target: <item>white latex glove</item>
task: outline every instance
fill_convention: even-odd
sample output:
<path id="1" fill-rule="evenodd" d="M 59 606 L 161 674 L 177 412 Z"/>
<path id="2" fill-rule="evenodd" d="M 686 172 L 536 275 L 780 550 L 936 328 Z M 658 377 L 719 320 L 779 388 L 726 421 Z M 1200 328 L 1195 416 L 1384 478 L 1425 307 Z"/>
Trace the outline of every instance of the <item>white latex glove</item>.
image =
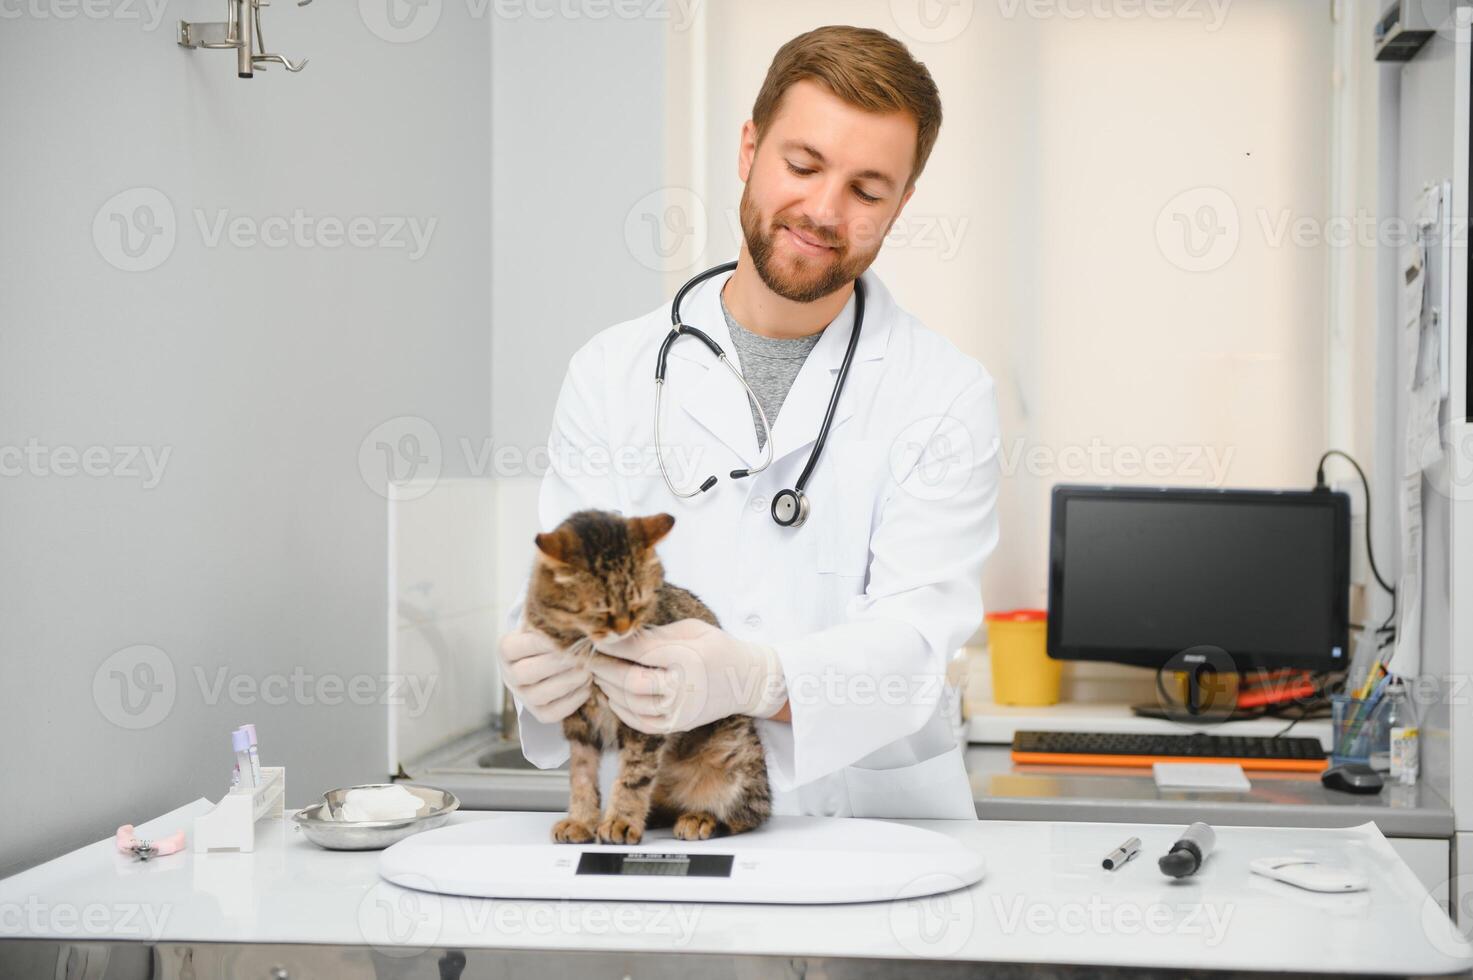
<path id="1" fill-rule="evenodd" d="M 563 649 L 543 633 L 524 626 L 520 631 L 504 635 L 499 646 L 502 678 L 505 684 L 539 722 L 558 723 L 573 713 L 588 699 L 593 689 L 587 651 L 576 654 Z"/>
<path id="2" fill-rule="evenodd" d="M 785 681 L 775 649 L 764 645 L 743 641 L 701 620 L 689 619 L 654 627 L 618 641 L 600 641 L 592 666 L 595 683 L 606 693 L 611 708 L 626 725 L 651 735 L 687 731 L 724 717 L 741 714 L 765 718 L 777 712 L 787 700 Z"/>

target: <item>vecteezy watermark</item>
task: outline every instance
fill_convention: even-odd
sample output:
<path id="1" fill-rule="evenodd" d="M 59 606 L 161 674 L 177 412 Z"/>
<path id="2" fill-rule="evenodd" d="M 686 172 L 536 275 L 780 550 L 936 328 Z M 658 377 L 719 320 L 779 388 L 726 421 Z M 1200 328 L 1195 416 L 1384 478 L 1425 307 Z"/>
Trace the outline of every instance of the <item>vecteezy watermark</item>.
<path id="1" fill-rule="evenodd" d="M 863 215 L 846 223 L 844 238 L 848 248 L 866 252 L 881 244 L 890 253 L 899 250 L 914 250 L 934 253 L 940 261 L 951 261 L 958 256 L 971 224 L 968 215 L 906 213 L 897 217 L 887 227 Z M 733 242 L 741 242 L 744 236 L 739 210 L 730 208 L 723 212 L 724 221 Z"/>
<path id="2" fill-rule="evenodd" d="M 685 32 L 693 24 L 704 0 L 465 0 L 466 14 L 475 21 L 491 16 L 500 20 L 565 21 L 648 20 L 669 21 L 673 33 Z M 443 0 L 359 0 L 360 17 L 373 35 L 392 43 L 409 43 L 423 39 L 437 27 L 443 11 Z"/>
<path id="3" fill-rule="evenodd" d="M 200 703 L 212 707 L 224 702 L 237 706 L 294 704 L 304 706 L 405 706 L 409 717 L 418 718 L 429 709 L 439 681 L 439 674 L 341 674 L 329 672 L 313 673 L 298 665 L 288 673 L 243 673 L 222 665 L 212 671 L 195 664 L 192 674 Z M 118 727 L 131 730 L 151 728 L 166 720 L 182 694 L 173 659 L 156 646 L 136 644 L 113 653 L 98 666 L 92 680 L 93 701 L 102 715 Z"/>
<path id="4" fill-rule="evenodd" d="M 145 31 L 154 31 L 162 21 L 168 0 L 0 0 L 0 20 L 28 18 L 42 20 L 72 20 L 80 17 L 93 20 L 139 21 Z"/>
<path id="5" fill-rule="evenodd" d="M 1447 956 L 1465 960 L 1473 955 L 1473 875 L 1458 875 L 1445 882 L 1437 888 L 1430 890 L 1422 905 L 1420 918 L 1423 932 L 1434 947 Z M 1455 906 L 1451 911 L 1455 913 L 1457 921 L 1453 921 L 1443 903 L 1444 897 Z"/>
<path id="6" fill-rule="evenodd" d="M 1173 902 L 1138 903 L 1110 896 L 1092 895 L 1082 901 L 1040 901 L 1020 895 L 1009 897 L 994 893 L 988 896 L 989 910 L 999 932 L 1008 935 L 1024 932 L 1036 935 L 1093 936 L 1122 935 L 1183 936 L 1200 937 L 1204 947 L 1211 948 L 1223 943 L 1235 910 L 1234 903 Z"/>
<path id="7" fill-rule="evenodd" d="M 1400 248 L 1431 236 L 1434 241 L 1444 233 L 1453 249 L 1466 250 L 1469 238 L 1468 220 L 1460 219 L 1447 228 L 1421 231 L 1416 222 L 1399 216 L 1379 217 L 1362 209 L 1351 214 L 1324 216 L 1299 213 L 1292 209 L 1259 207 L 1251 212 L 1251 227 L 1266 248 Z M 1230 194 L 1219 187 L 1198 187 L 1176 194 L 1158 213 L 1156 225 L 1157 242 L 1163 256 L 1172 264 L 1186 271 L 1211 272 L 1226 266 L 1236 254 L 1245 233 L 1241 212 Z"/>
<path id="8" fill-rule="evenodd" d="M 358 457 L 360 473 L 368 487 L 383 498 L 396 500 L 413 500 L 430 492 L 438 479 L 442 465 L 442 448 L 438 430 L 428 421 L 417 416 L 400 416 L 382 423 L 369 432 L 360 443 Z"/>
<path id="9" fill-rule="evenodd" d="M 358 5 L 360 17 L 370 32 L 381 39 L 393 43 L 411 43 L 422 39 L 430 34 L 438 24 L 443 12 L 443 0 L 359 0 Z"/>
<path id="10" fill-rule="evenodd" d="M 417 718 L 427 710 L 439 680 L 438 674 L 357 674 L 347 677 L 334 673 L 312 674 L 299 665 L 288 674 L 274 673 L 257 675 L 234 672 L 224 665 L 215 669 L 212 676 L 201 666 L 197 665 L 192 669 L 205 705 L 215 706 L 223 699 L 236 706 L 263 704 L 275 706 L 290 704 L 305 706 L 373 705 L 406 706 L 409 718 Z"/>
<path id="11" fill-rule="evenodd" d="M 1089 443 L 1058 446 L 1030 442 L 1023 436 L 1011 440 L 1000 449 L 1002 473 L 1008 478 L 1023 473 L 1031 477 L 1101 480 L 1132 479 L 1144 476 L 1154 479 L 1201 479 L 1213 486 L 1224 485 L 1235 451 L 1235 446 L 1219 447 L 1193 444 L 1111 445 L 1098 438 L 1091 439 Z"/>
<path id="12" fill-rule="evenodd" d="M 997 0 L 999 10 L 1004 18 L 1013 19 L 1021 15 L 1031 19 L 1096 20 L 1159 20 L 1202 21 L 1205 32 L 1214 33 L 1223 26 L 1232 0 Z"/>
<path id="13" fill-rule="evenodd" d="M 529 447 L 484 438 L 478 441 L 462 436 L 456 441 L 464 471 L 469 477 L 540 478 L 553 471 L 567 478 L 612 476 L 621 479 L 660 476 L 660 464 L 652 443 L 611 447 L 598 446 L 576 447 L 561 443 L 554 446 L 539 444 Z M 420 416 L 400 416 L 379 424 L 364 437 L 358 448 L 358 464 L 362 478 L 371 491 L 387 499 L 402 501 L 417 499 L 431 492 L 436 486 L 444 465 L 444 449 L 438 429 Z M 665 467 L 677 486 L 685 486 L 698 477 L 705 446 L 668 442 L 663 449 Z"/>
<path id="14" fill-rule="evenodd" d="M 703 201 L 694 191 L 683 187 L 671 186 L 657 189 L 637 200 L 626 214 L 624 224 L 624 239 L 630 255 L 644 267 L 657 272 L 669 272 L 685 268 L 705 249 L 709 231 L 709 216 Z"/>
<path id="15" fill-rule="evenodd" d="M 140 479 L 142 489 L 155 489 L 161 482 L 172 452 L 172 446 L 123 445 L 115 446 L 96 445 L 81 447 L 66 445 L 49 446 L 32 437 L 23 445 L 0 445 L 0 477 L 74 477 L 79 475 L 96 478 Z"/>
<path id="16" fill-rule="evenodd" d="M 682 948 L 690 944 L 703 909 L 700 905 L 668 905 L 648 903 L 591 903 L 572 901 L 543 901 L 527 903 L 495 903 L 459 898 L 466 924 L 474 934 L 481 935 L 491 931 L 506 938 L 586 935 L 598 937 L 629 936 L 665 941 L 659 944 L 664 948 Z"/>
<path id="17" fill-rule="evenodd" d="M 121 728 L 135 730 L 150 728 L 160 722 L 169 714 L 175 702 L 177 690 L 175 670 L 172 660 L 159 648 L 148 645 L 135 645 L 117 651 L 104 660 L 94 673 L 92 689 L 94 703 L 106 719 Z"/>
<path id="18" fill-rule="evenodd" d="M 858 707 L 887 706 L 934 705 L 941 701 L 946 683 L 945 673 L 920 672 L 911 674 L 893 673 L 878 674 L 868 671 L 840 671 L 830 664 L 817 672 L 792 673 L 786 676 L 788 699 L 795 705 L 854 706 Z"/>
<path id="19" fill-rule="evenodd" d="M 1440 455 L 1440 460 L 1425 469 L 1428 483 L 1434 492 L 1452 501 L 1473 500 L 1473 423 L 1461 420 L 1454 420 L 1440 425 L 1435 432 L 1428 434 L 1428 445 L 1418 449 L 1422 458 L 1434 458 Z"/>
<path id="20" fill-rule="evenodd" d="M 1220 188 L 1203 186 L 1183 191 L 1169 200 L 1157 215 L 1155 227 L 1156 239 L 1161 252 L 1170 263 L 1186 271 L 1197 272 L 1211 272 L 1227 264 L 1236 252 L 1241 238 L 1240 214 L 1232 197 Z"/>
<path id="21" fill-rule="evenodd" d="M 157 189 L 149 187 L 135 187 L 120 192 L 103 203 L 94 216 L 92 230 L 94 245 L 101 256 L 111 265 L 125 272 L 144 272 L 159 267 L 172 253 L 177 239 L 177 227 L 173 205 L 167 196 Z"/>
<path id="22" fill-rule="evenodd" d="M 971 435 L 964 423 L 952 416 L 931 416 L 916 420 L 905 427 L 892 442 L 888 459 L 890 474 L 896 483 L 918 498 L 930 501 L 949 499 L 964 489 L 974 473 L 977 460 Z"/>
<path id="23" fill-rule="evenodd" d="M 225 208 L 209 209 L 193 208 L 193 224 L 202 247 L 324 249 L 348 248 L 402 251 L 411 263 L 420 260 L 427 252 L 438 225 L 438 218 L 400 215 L 312 215 L 298 207 L 289 214 L 255 215 L 237 213 Z M 136 187 L 119 192 L 102 204 L 94 216 L 92 230 L 94 245 L 103 259 L 116 268 L 129 272 L 146 272 L 163 265 L 177 246 L 179 231 L 174 205 L 166 195 L 152 187 Z"/>
<path id="24" fill-rule="evenodd" d="M 941 959 L 953 957 L 963 949 L 971 938 L 982 909 L 977 893 L 956 876 L 939 872 L 922 876 L 907 884 L 900 894 L 921 896 L 892 900 L 889 910 L 889 924 L 892 937 L 912 955 L 929 959 Z"/>
<path id="25" fill-rule="evenodd" d="M 250 248 L 259 244 L 267 248 L 332 249 L 344 247 L 363 249 L 404 250 L 409 261 L 417 261 L 425 255 L 438 224 L 438 218 L 421 219 L 413 216 L 391 215 L 357 215 L 345 220 L 336 216 L 311 216 L 299 207 L 288 216 L 276 215 L 261 217 L 232 213 L 228 208 L 209 212 L 196 208 L 193 213 L 203 244 L 209 248 L 218 247 L 223 241 L 236 248 Z"/>
<path id="26" fill-rule="evenodd" d="M 891 0 L 890 7 L 892 19 L 899 30 L 913 40 L 925 43 L 943 43 L 954 39 L 962 34 L 970 24 L 974 14 L 974 0 Z"/>
<path id="27" fill-rule="evenodd" d="M 380 878 L 364 893 L 357 910 L 357 920 L 361 936 L 378 953 L 397 958 L 417 956 L 437 943 L 444 925 L 446 898 L 434 891 L 435 883 L 425 875 L 398 875 L 397 885 Z"/>
<path id="28" fill-rule="evenodd" d="M 48 903 L 35 896 L 28 896 L 24 902 L 0 902 L 0 935 L 33 935 L 160 940 L 175 907 L 169 903 L 114 903 L 92 902 L 80 905 L 71 903 Z"/>

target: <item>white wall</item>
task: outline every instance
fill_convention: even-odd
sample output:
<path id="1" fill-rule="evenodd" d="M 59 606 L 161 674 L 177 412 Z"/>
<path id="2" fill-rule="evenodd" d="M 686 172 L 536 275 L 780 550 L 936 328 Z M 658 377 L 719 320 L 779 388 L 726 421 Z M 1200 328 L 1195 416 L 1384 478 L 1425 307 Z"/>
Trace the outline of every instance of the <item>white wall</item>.
<path id="1" fill-rule="evenodd" d="M 903 41 L 937 78 L 946 118 L 927 171 L 876 265 L 901 303 L 985 364 L 998 381 L 1005 448 L 1001 543 L 987 570 L 983 593 L 989 609 L 1045 605 L 1049 487 L 1060 482 L 1309 487 L 1326 437 L 1327 249 L 1322 235 L 1293 240 L 1284 221 L 1326 228 L 1332 36 L 1327 4 L 1235 0 L 1220 21 L 1212 4 L 1175 5 L 1172 17 L 1064 16 L 1114 6 L 1075 4 L 959 4 L 925 8 L 942 19 L 923 24 L 906 3 L 757 1 L 708 7 L 704 31 L 677 44 L 695 78 L 671 114 L 693 120 L 695 145 L 672 155 L 671 183 L 693 188 L 710 227 L 709 245 L 689 266 L 734 255 L 738 135 L 773 54 L 787 38 L 827 22 L 877 27 Z M 1185 249 L 1173 212 L 1192 217 L 1205 205 L 1221 227 L 1237 229 L 1198 261 Z"/>

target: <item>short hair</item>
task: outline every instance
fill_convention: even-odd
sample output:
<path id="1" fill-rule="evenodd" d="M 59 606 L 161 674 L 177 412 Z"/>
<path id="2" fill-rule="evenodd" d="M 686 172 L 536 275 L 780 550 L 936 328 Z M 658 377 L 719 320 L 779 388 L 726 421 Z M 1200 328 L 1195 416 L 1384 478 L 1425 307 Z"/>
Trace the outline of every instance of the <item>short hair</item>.
<path id="1" fill-rule="evenodd" d="M 823 26 L 791 39 L 777 51 L 754 103 L 752 115 L 759 143 L 789 87 L 801 80 L 814 80 L 842 100 L 858 108 L 875 113 L 906 111 L 916 120 L 918 133 L 913 166 L 906 186 L 913 185 L 924 168 L 939 133 L 942 115 L 939 92 L 928 69 L 913 57 L 902 43 L 879 30 L 840 25 Z"/>

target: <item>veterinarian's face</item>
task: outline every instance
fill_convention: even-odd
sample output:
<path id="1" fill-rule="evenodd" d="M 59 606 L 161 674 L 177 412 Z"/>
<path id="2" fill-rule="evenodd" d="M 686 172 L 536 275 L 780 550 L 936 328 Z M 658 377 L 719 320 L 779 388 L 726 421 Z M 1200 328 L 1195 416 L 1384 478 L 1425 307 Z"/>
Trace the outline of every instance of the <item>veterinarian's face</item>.
<path id="1" fill-rule="evenodd" d="M 739 210 L 745 244 L 761 280 L 775 293 L 796 302 L 813 302 L 856 280 L 876 258 L 887 233 L 915 188 L 907 188 L 917 143 L 917 124 L 906 112 L 874 114 L 849 105 L 817 83 L 805 79 L 789 87 L 758 145 L 754 123 L 745 123 L 738 168 L 745 185 Z"/>

